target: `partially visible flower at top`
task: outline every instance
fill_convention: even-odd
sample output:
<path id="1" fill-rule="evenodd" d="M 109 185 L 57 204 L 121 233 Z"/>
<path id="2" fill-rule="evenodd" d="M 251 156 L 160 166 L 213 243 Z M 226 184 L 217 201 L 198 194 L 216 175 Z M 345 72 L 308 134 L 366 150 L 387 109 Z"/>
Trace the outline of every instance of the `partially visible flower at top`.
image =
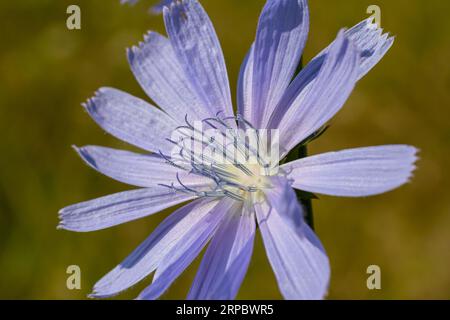
<path id="1" fill-rule="evenodd" d="M 154 6 L 150 8 L 150 12 L 155 13 L 153 14 L 158 14 L 162 13 L 164 7 L 170 5 L 171 2 L 175 0 L 162 0 L 158 3 L 160 4 L 154 5 Z M 132 5 L 136 4 L 139 0 L 120 0 L 121 2 L 121 4 L 128 4 Z"/>
<path id="2" fill-rule="evenodd" d="M 69 206 L 60 211 L 60 228 L 73 231 L 85 232 L 103 229 L 148 216 L 175 205 L 193 200 L 166 218 L 161 224 L 133 253 L 95 285 L 92 297 L 110 297 L 126 290 L 154 272 L 152 283 L 139 296 L 140 300 L 159 298 L 202 250 L 209 243 L 196 277 L 188 295 L 189 299 L 234 299 L 247 271 L 252 253 L 255 234 L 258 226 L 281 293 L 287 299 L 321 299 L 327 294 L 330 272 L 329 261 L 319 239 L 304 220 L 304 209 L 299 205 L 294 189 L 326 195 L 360 197 L 380 194 L 396 188 L 409 181 L 415 166 L 417 150 L 412 146 L 396 145 L 351 149 L 312 156 L 281 165 L 276 174 L 267 170 L 265 154 L 257 154 L 258 164 L 223 164 L 190 156 L 189 150 L 170 139 L 174 131 L 194 129 L 190 122 L 196 121 L 223 131 L 238 128 L 278 129 L 281 159 L 298 145 L 309 141 L 342 107 L 358 81 L 375 66 L 393 44 L 393 39 L 367 19 L 348 30 L 341 30 L 332 44 L 312 60 L 293 80 L 309 32 L 309 14 L 306 0 L 268 0 L 260 17 L 255 41 L 244 60 L 238 82 L 238 116 L 234 115 L 227 72 L 222 51 L 212 24 L 202 6 L 195 0 L 180 0 L 163 9 L 168 38 L 151 31 L 145 37 L 144 42 L 128 51 L 128 59 L 135 77 L 144 90 L 161 109 L 117 89 L 103 88 L 85 105 L 87 112 L 103 129 L 118 138 L 154 154 L 141 154 L 102 147 L 90 146 L 75 149 L 86 163 L 103 174 L 122 182 L 143 188 L 124 192 Z M 169 155 L 178 146 L 181 162 L 176 163 Z M 247 147 L 245 141 L 237 140 L 234 145 L 239 149 Z M 220 151 L 229 147 L 216 141 L 212 141 Z"/>

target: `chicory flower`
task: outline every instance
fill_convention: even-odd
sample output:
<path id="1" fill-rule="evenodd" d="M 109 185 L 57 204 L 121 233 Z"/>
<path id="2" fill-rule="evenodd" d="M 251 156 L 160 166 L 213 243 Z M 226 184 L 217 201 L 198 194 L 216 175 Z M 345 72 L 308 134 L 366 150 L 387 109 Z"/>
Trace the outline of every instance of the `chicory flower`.
<path id="1" fill-rule="evenodd" d="M 380 194 L 405 184 L 411 178 L 417 151 L 413 146 L 393 145 L 353 149 L 316 155 L 280 165 L 270 162 L 266 153 L 253 153 L 257 161 L 221 164 L 212 159 L 194 157 L 191 149 L 171 138 L 174 132 L 194 131 L 194 121 L 224 133 L 249 128 L 278 130 L 280 159 L 317 132 L 340 110 L 360 79 L 375 66 L 393 44 L 393 40 L 368 19 L 347 30 L 341 30 L 334 41 L 295 76 L 296 70 L 308 36 L 309 14 L 306 0 L 268 0 L 260 17 L 255 41 L 245 59 L 240 72 L 238 90 L 238 115 L 234 114 L 227 72 L 222 51 L 211 21 L 197 0 L 181 0 L 173 3 L 163 11 L 168 38 L 154 32 L 147 33 L 144 42 L 128 51 L 128 57 L 132 72 L 146 93 L 161 109 L 117 89 L 103 88 L 85 104 L 86 111 L 105 131 L 126 142 L 151 153 L 142 154 L 96 146 L 76 148 L 80 156 L 89 166 L 114 179 L 140 188 L 69 206 L 60 211 L 60 228 L 80 232 L 100 230 L 151 215 L 175 205 L 190 202 L 166 218 L 156 230 L 128 257 L 95 285 L 92 297 L 110 297 L 126 290 L 153 273 L 153 282 L 139 295 L 139 299 L 155 299 L 161 296 L 174 281 L 209 243 L 187 299 L 234 299 L 247 271 L 258 226 L 282 295 L 287 299 L 323 299 L 327 292 L 330 275 L 329 260 L 319 239 L 304 220 L 303 208 L 299 205 L 294 189 L 326 195 L 358 197 Z M 248 144 L 237 136 L 231 146 L 239 150 L 245 149 Z M 215 139 L 214 146 L 223 151 L 230 147 Z"/>

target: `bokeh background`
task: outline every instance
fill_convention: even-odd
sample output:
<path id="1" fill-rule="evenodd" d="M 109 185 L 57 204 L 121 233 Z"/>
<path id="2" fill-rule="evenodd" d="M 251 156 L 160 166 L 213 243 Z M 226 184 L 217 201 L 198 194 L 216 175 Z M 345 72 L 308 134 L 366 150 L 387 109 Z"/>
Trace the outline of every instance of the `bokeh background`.
<path id="1" fill-rule="evenodd" d="M 138 43 L 148 29 L 164 31 L 161 17 L 147 14 L 153 0 L 143 0 L 134 7 L 120 5 L 118 0 L 18 0 L 0 2 L 0 129 L 0 299 L 84 299 L 96 281 L 129 254 L 157 225 L 170 211 L 100 232 L 80 234 L 56 230 L 58 210 L 66 205 L 131 188 L 100 175 L 84 165 L 73 151 L 71 145 L 96 144 L 124 148 L 129 147 L 102 132 L 79 106 L 100 86 L 113 86 L 142 97 L 146 97 L 129 70 L 124 49 Z M 373 3 L 381 6 L 383 27 L 397 36 L 395 45 L 381 63 L 360 82 L 345 107 L 333 121 L 331 129 L 309 147 L 312 153 L 364 146 L 397 143 L 413 144 L 421 149 L 419 168 L 412 183 L 385 195 L 361 199 L 322 197 L 314 203 L 316 229 L 330 256 L 332 271 L 329 299 L 450 299 L 450 128 L 449 124 L 450 110 L 450 2 L 439 0 L 379 0 L 310 0 L 311 31 L 305 54 L 306 62 L 333 40 L 340 27 L 349 27 L 367 17 L 366 8 Z M 265 0 L 203 0 L 221 40 L 234 93 L 239 66 L 255 34 L 256 22 Z M 281 299 L 259 236 L 252 261 L 238 299 Z M 193 279 L 199 259 L 169 289 L 164 299 L 184 298 Z M 71 4 L 80 5 L 82 13 L 82 30 L 71 31 L 66 28 L 66 7 Z M 373 264 L 380 265 L 382 273 L 382 290 L 369 291 L 366 286 L 366 268 Z M 66 289 L 66 267 L 73 264 L 81 266 L 82 290 Z M 117 299 L 133 298 L 150 282 L 150 278 Z"/>

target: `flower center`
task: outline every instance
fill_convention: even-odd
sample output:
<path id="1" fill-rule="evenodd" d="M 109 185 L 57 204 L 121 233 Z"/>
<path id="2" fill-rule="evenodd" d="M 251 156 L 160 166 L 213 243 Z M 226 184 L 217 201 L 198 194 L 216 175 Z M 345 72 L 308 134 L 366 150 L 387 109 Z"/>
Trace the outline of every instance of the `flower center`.
<path id="1" fill-rule="evenodd" d="M 271 187 L 269 176 L 274 175 L 279 161 L 278 156 L 278 135 L 272 133 L 276 130 L 255 130 L 250 123 L 239 116 L 235 118 L 221 118 L 217 115 L 216 117 L 197 121 L 192 124 L 185 118 L 186 124 L 175 129 L 169 141 L 174 145 L 170 156 L 159 153 L 171 165 L 195 175 L 206 177 L 212 180 L 212 187 L 207 190 L 202 190 L 186 185 L 177 174 L 177 183 L 167 186 L 178 192 L 192 193 L 200 197 L 220 197 L 227 196 L 239 201 L 243 201 L 262 190 Z"/>

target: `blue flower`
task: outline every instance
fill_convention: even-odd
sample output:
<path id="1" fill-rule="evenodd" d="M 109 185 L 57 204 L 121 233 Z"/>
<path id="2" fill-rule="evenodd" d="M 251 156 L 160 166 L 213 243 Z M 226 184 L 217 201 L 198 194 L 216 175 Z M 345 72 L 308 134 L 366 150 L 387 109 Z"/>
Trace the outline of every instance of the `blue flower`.
<path id="1" fill-rule="evenodd" d="M 261 14 L 255 40 L 241 68 L 238 89 L 238 116 L 234 115 L 227 72 L 221 48 L 212 24 L 204 10 L 196 0 L 181 0 L 164 9 L 164 19 L 169 39 L 151 31 L 139 46 L 128 50 L 128 59 L 137 81 L 160 109 L 117 89 L 103 88 L 85 104 L 86 111 L 105 131 L 152 154 L 139 154 L 102 147 L 89 146 L 76 149 L 83 160 L 96 170 L 116 180 L 142 188 L 112 195 L 66 207 L 60 211 L 60 228 L 73 231 L 85 232 L 103 229 L 148 216 L 180 203 L 190 202 L 170 215 L 133 253 L 95 285 L 92 297 L 110 297 L 128 289 L 154 272 L 152 284 L 139 295 L 139 299 L 157 299 L 209 243 L 196 277 L 188 295 L 189 299 L 235 299 L 246 273 L 252 253 L 255 234 L 258 226 L 282 295 L 287 299 L 323 299 L 329 286 L 330 269 L 328 258 L 318 238 L 303 219 L 304 212 L 297 199 L 294 189 L 326 195 L 357 197 L 381 194 L 407 183 L 415 167 L 417 149 L 404 145 L 395 145 L 353 149 L 307 157 L 280 166 L 277 173 L 259 174 L 261 168 L 267 169 L 264 155 L 257 154 L 257 164 L 250 166 L 246 164 L 222 166 L 183 155 L 184 147 L 179 150 L 181 163 L 169 156 L 179 144 L 170 139 L 174 131 L 193 129 L 192 122 L 197 121 L 223 131 L 240 127 L 279 129 L 280 158 L 323 127 L 342 107 L 358 81 L 381 59 L 394 42 L 368 18 L 349 30 L 341 30 L 331 45 L 314 58 L 293 80 L 308 35 L 309 15 L 306 0 L 268 0 Z M 246 144 L 238 139 L 234 146 L 242 147 Z M 228 147 L 217 142 L 219 149 Z"/>

